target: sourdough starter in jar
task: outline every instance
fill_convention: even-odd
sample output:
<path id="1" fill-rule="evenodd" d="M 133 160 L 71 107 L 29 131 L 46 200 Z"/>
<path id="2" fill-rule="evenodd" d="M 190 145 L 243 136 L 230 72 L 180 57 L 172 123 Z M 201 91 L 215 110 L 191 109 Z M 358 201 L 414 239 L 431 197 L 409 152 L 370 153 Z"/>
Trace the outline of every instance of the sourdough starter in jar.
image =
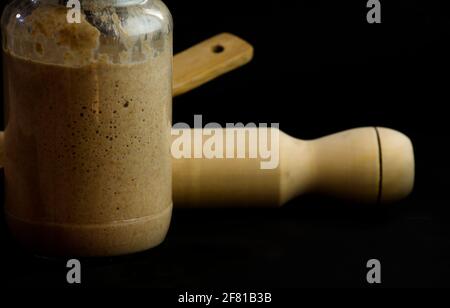
<path id="1" fill-rule="evenodd" d="M 132 36 L 114 13 L 109 12 L 105 21 L 98 17 L 97 21 L 110 23 L 108 27 L 97 27 L 83 13 L 80 24 L 68 24 L 66 20 L 67 8 L 56 5 L 40 5 L 29 15 L 24 17 L 20 27 L 10 21 L 6 27 L 8 42 L 4 47 L 6 107 L 6 162 L 5 166 L 7 219 L 14 236 L 25 245 L 38 253 L 56 255 L 101 256 L 118 255 L 140 251 L 156 246 L 163 241 L 168 229 L 172 212 L 170 142 L 172 87 L 172 53 L 171 26 L 156 33 Z M 128 9 L 129 31 L 137 30 L 139 20 L 143 20 L 142 27 L 146 26 L 142 8 Z M 121 41 L 116 50 L 108 45 L 112 34 L 121 36 Z"/>

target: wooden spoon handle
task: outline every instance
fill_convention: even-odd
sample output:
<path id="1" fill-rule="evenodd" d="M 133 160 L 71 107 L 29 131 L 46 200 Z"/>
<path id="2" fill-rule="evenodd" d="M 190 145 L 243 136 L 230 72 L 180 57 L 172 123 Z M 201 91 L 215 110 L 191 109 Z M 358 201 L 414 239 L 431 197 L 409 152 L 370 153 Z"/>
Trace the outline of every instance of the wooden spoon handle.
<path id="1" fill-rule="evenodd" d="M 228 33 L 224 33 L 218 35 L 188 49 L 174 56 L 174 73 L 173 96 L 181 95 L 206 83 L 251 61 L 253 57 L 253 47 L 248 43 L 236 36 Z"/>

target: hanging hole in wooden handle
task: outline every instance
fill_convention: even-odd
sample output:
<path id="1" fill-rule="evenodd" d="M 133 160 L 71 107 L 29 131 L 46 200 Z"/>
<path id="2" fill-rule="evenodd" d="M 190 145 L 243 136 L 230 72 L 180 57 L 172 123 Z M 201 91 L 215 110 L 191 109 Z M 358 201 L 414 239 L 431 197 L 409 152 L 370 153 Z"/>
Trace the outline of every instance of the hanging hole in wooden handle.
<path id="1" fill-rule="evenodd" d="M 225 51 L 225 47 L 219 44 L 219 45 L 212 46 L 214 47 L 212 49 L 214 53 L 219 54 Z"/>
<path id="2" fill-rule="evenodd" d="M 174 88 L 173 95 L 176 96 L 182 94 L 198 87 L 222 75 L 250 62 L 253 57 L 253 48 L 249 43 L 234 35 L 227 33 L 222 33 L 191 48 L 182 52 L 174 57 Z"/>

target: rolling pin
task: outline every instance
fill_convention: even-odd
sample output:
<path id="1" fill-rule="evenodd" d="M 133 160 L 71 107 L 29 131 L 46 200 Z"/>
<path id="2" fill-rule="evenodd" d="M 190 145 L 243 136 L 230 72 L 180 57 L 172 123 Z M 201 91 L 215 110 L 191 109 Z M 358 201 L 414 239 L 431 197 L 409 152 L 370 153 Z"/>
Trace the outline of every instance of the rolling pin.
<path id="1" fill-rule="evenodd" d="M 401 133 L 387 128 L 368 127 L 350 130 L 315 140 L 305 141 L 293 138 L 275 128 L 270 129 L 279 134 L 278 149 L 278 165 L 272 169 L 261 169 L 262 163 L 267 159 L 259 154 L 251 159 L 251 147 L 248 136 L 254 133 L 260 136 L 260 130 L 255 128 L 243 131 L 246 137 L 245 146 L 245 158 L 210 158 L 173 158 L 173 198 L 176 207 L 197 207 L 204 208 L 230 206 L 278 207 L 300 195 L 308 193 L 324 194 L 358 203 L 390 203 L 401 200 L 410 194 L 414 186 L 415 168 L 413 147 L 409 138 Z M 194 144 L 195 130 L 172 130 L 174 146 L 181 134 L 188 134 Z M 0 132 L 0 165 L 3 165 L 3 133 Z M 227 150 L 225 141 L 218 151 L 225 157 Z M 227 135 L 227 128 L 216 131 L 225 140 Z M 203 147 L 211 136 L 202 138 Z"/>
<path id="2" fill-rule="evenodd" d="M 278 133 L 279 163 L 275 169 L 261 169 L 262 163 L 267 160 L 260 155 L 251 157 L 251 148 L 248 136 L 262 133 L 259 129 L 249 129 L 242 133 L 246 135 L 245 148 L 245 159 L 191 158 L 173 159 L 173 190 L 174 204 L 178 207 L 257 206 L 275 207 L 283 205 L 297 196 L 309 193 L 318 193 L 358 203 L 372 204 L 381 203 L 390 203 L 401 200 L 410 194 L 414 186 L 415 168 L 413 147 L 409 138 L 401 133 L 387 128 L 369 127 L 350 130 L 312 141 L 305 141 L 293 138 L 275 128 L 270 129 Z M 228 143 L 224 142 L 219 148 L 220 157 L 226 157 Z M 223 141 L 227 138 L 227 129 L 217 130 Z M 184 132 L 173 130 L 174 141 Z M 196 130 L 183 131 L 194 138 Z M 203 139 L 203 145 L 207 144 L 209 139 L 207 135 Z"/>

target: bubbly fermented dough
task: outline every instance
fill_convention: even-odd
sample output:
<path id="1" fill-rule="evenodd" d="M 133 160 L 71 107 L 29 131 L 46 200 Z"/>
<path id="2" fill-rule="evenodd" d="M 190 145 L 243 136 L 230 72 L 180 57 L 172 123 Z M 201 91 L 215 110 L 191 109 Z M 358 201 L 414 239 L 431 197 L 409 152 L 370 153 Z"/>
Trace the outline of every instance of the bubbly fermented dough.
<path id="1" fill-rule="evenodd" d="M 5 174 L 7 188 L 6 207 L 9 223 L 15 235 L 29 246 L 46 254 L 97 255 L 114 255 L 134 252 L 155 246 L 163 240 L 168 228 L 172 209 L 170 140 L 172 88 L 172 52 L 170 38 L 165 39 L 166 48 L 134 63 L 115 63 L 99 59 L 96 52 L 99 47 L 100 32 L 83 18 L 82 24 L 66 24 L 64 8 L 43 6 L 25 19 L 24 23 L 32 30 L 17 46 L 25 46 L 25 41 L 46 42 L 41 48 L 5 50 L 6 128 L 5 132 L 6 146 Z M 49 41 L 68 51 L 64 59 L 55 59 Z"/>

